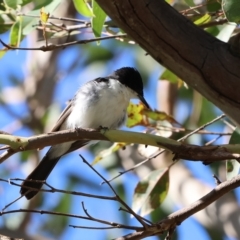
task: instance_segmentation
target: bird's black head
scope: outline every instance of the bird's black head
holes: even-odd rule
[[[112,74],[108,77],[111,77],[118,80],[120,82],[131,89],[138,94],[139,99],[143,102],[146,107],[150,108],[148,104],[144,98],[143,87],[143,83],[142,78],[140,74],[135,68],[128,67],[124,67],[117,70]]]
[[[140,73],[134,68],[128,67],[124,67],[114,71],[114,73],[109,77],[112,77],[128,87],[140,95],[144,96],[143,95],[143,84],[142,79]]]

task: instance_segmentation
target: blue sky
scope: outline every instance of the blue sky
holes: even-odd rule
[[[124,47],[117,47],[115,50],[116,57],[111,61],[104,63],[97,62],[70,72],[66,72],[72,61],[76,59],[74,46],[62,51],[58,60],[58,70],[65,73],[58,83],[55,91],[54,100],[62,109],[65,105],[65,102],[73,97],[77,88],[87,81],[100,76],[104,76],[116,69],[125,66],[136,66],[136,62],[143,61],[142,66],[146,65],[145,68],[149,71],[148,81],[144,91],[147,100],[153,108],[157,108],[156,97],[156,91],[158,78],[162,69],[150,56],[145,56],[143,51],[139,57],[143,59],[136,59],[135,51],[129,48],[124,51]],[[100,187],[91,191],[102,194],[113,195],[107,186],[100,186],[101,181],[81,160],[76,152],[68,155],[61,160],[50,176],[48,180],[54,187],[63,189],[66,185],[66,179],[71,175],[84,174],[84,179]],[[77,214],[83,214],[81,207],[81,201],[84,201],[89,213],[99,217],[103,216],[110,221],[121,221],[117,209],[119,208],[118,204],[87,198],[77,197],[73,197],[71,204],[70,213]],[[24,64],[26,57],[26,51],[10,51],[0,61],[0,84],[1,88],[11,85],[9,78],[10,75],[16,77],[22,81],[24,80]],[[75,229],[68,227],[58,239],[66,240],[71,236],[71,239],[79,239],[79,233],[86,239],[104,239],[116,237],[126,233],[126,231],[117,230],[116,232],[111,231],[89,230]],[[179,239],[185,239],[206,240],[210,239],[204,229],[191,217],[178,227]],[[0,173],[3,178],[15,177],[25,177],[17,154],[1,164]],[[209,168],[200,163],[185,162],[196,177],[201,179],[214,187],[214,183],[211,172]],[[18,188],[1,183],[1,196],[0,207],[4,206],[18,196]],[[132,172],[122,177],[126,193],[128,202],[131,205],[133,190],[139,179]],[[43,233],[40,227],[39,222],[47,221],[49,216],[34,214],[32,219],[34,223],[29,230],[32,233],[38,232]],[[1,106],[0,108],[1,113],[0,124],[1,129],[4,129],[16,119],[8,114]],[[55,206],[60,199],[61,194],[48,194],[48,200],[44,202],[44,209]],[[11,105],[11,109],[20,116],[28,115],[25,104]],[[182,113],[189,111],[190,103],[182,102],[178,104],[178,111]],[[23,136],[30,136],[32,133],[24,127],[13,133]],[[95,166],[99,172],[108,179],[112,176],[100,165]],[[94,158],[93,154],[85,149],[80,152],[84,157],[90,161]],[[75,187],[78,191],[89,192],[89,187],[83,184],[78,183]],[[21,200],[14,205],[9,209],[18,209],[26,204],[25,200]],[[78,225],[86,225],[86,223],[78,219],[71,219],[69,224]],[[182,122],[185,114],[177,114],[177,121]],[[129,218],[130,224],[137,224],[136,220]],[[102,42],[103,47],[108,47],[109,41]],[[7,35],[2,35],[1,39],[7,42]],[[47,149],[43,149],[40,154],[43,156]],[[5,217],[13,220],[13,215]],[[134,131],[139,131],[143,128],[135,128]],[[22,46],[27,44],[23,41]],[[22,214],[17,214],[20,218]],[[2,225],[4,221],[0,219]],[[237,191],[238,196],[239,198],[239,191]],[[154,237],[150,239],[158,239]]]

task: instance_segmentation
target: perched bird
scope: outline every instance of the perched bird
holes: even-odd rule
[[[126,111],[131,98],[139,98],[148,109],[150,107],[144,98],[143,89],[143,84],[141,76],[136,69],[129,67],[124,67],[115,71],[110,75],[106,77],[100,77],[88,82],[79,88],[75,96],[61,114],[58,120],[52,130],[54,132],[67,129],[84,128],[91,128],[95,129],[101,127],[105,127],[111,129],[119,128],[124,122],[126,118]],[[30,180],[38,180],[42,181],[46,180],[49,175],[61,157],[66,154],[80,148],[90,142],[86,140],[78,140],[80,141],[68,142],[57,145],[51,146],[47,153],[39,164],[26,179],[22,184],[20,192],[23,195],[28,199],[30,199],[34,197],[42,187],[43,183],[39,182],[29,181]],[[39,190],[30,190],[24,187],[31,187]]]

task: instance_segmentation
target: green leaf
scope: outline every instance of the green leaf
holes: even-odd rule
[[[216,12],[220,10],[222,9],[220,8],[222,8],[220,3],[215,0],[208,0],[207,3],[207,11],[210,12]]]
[[[60,0],[41,0],[43,1],[38,1],[38,5],[36,6],[35,6],[34,10],[31,11],[26,14],[33,15],[35,15],[40,17],[40,10],[43,6],[44,7],[46,11],[50,13],[50,15],[52,15],[54,10],[57,8],[62,1]],[[25,16],[24,15],[22,25],[23,30],[22,33],[24,36],[28,35],[31,31],[35,29],[36,28],[32,26],[35,25],[39,22],[39,19]]]
[[[226,161],[226,176],[227,180],[229,180],[238,175],[239,171],[240,165],[237,160],[231,159]],[[232,135],[230,139],[229,144],[239,144],[240,142],[240,128],[236,128]]]
[[[92,165],[95,165],[96,164],[103,159],[107,157],[113,153],[116,152],[121,149],[124,148],[128,145],[130,144],[128,144],[123,142],[119,142],[117,143],[113,143],[113,145],[108,148],[103,150],[98,153],[92,163]]]
[[[240,23],[240,4],[239,0],[223,0],[222,3],[222,8],[225,15],[228,21],[231,22]]]
[[[191,7],[195,6],[195,4],[193,0],[185,0],[186,4]]]
[[[167,80],[171,82],[172,83],[177,83],[179,82],[179,78],[173,73],[169,70],[167,68],[162,74],[160,77],[160,80]]]
[[[214,36],[217,36],[218,35],[220,31],[218,27],[217,26],[213,26],[211,27],[210,27],[206,29],[205,30],[205,31]]]
[[[4,0],[5,4],[9,7],[13,9],[16,9],[19,1],[15,0]]]
[[[164,200],[168,192],[169,184],[169,170],[168,168],[164,170],[160,169],[159,169],[152,172],[143,180],[139,182],[135,189],[133,200],[133,210],[136,212],[140,210],[141,208],[141,216],[143,216],[151,212],[159,207]]]
[[[106,14],[98,4],[95,0],[93,0],[93,11],[94,17],[92,19],[92,29],[95,36],[96,37],[100,37],[106,17]]]
[[[31,0],[21,0],[20,3],[21,1],[20,5],[23,6],[24,6],[29,3],[33,1]]]
[[[77,11],[82,15],[86,17],[94,17],[94,15],[92,9],[88,3],[87,0],[73,0],[74,5]]]
[[[0,14],[0,34],[1,34],[9,30],[13,24],[13,23],[10,22],[9,24],[9,20],[4,19]]]
[[[16,21],[12,27],[11,26],[10,37],[10,45],[16,47],[18,47],[20,43],[21,39],[22,29],[22,24],[21,17],[17,22]]]
[[[204,14],[203,16],[199,17],[194,22],[194,24],[199,25],[201,25],[207,23],[211,21],[211,16],[208,14]]]

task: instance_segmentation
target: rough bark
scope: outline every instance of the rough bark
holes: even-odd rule
[[[145,50],[158,62],[172,71],[185,81],[189,85],[195,89],[221,109],[239,125],[240,123],[239,111],[240,107],[240,97],[238,90],[240,87],[240,58],[239,54],[231,49],[229,44],[222,42],[196,26],[164,1],[154,0],[96,0],[110,17]]]

